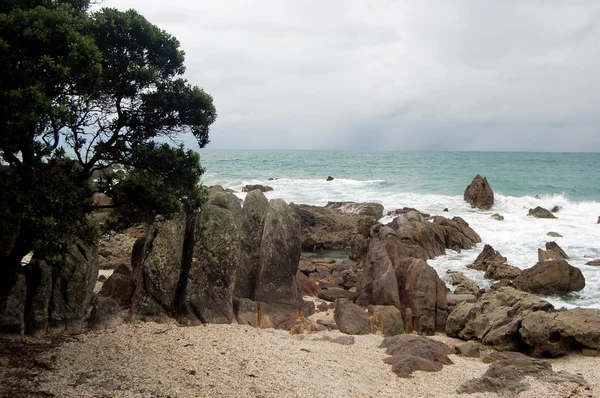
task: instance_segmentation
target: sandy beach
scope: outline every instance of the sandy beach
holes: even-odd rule
[[[354,336],[355,344],[345,345],[325,340],[345,336],[337,331],[292,335],[285,331],[237,325],[210,325],[195,327],[180,327],[175,324],[131,323],[110,330],[86,333],[70,337],[65,342],[38,355],[37,374],[24,380],[32,396],[81,397],[377,397],[449,397],[466,396],[477,397],[498,396],[494,394],[458,395],[455,390],[466,380],[481,376],[489,366],[477,358],[465,358],[455,355],[450,356],[454,364],[432,373],[416,371],[411,379],[398,378],[382,360],[388,356],[378,347],[384,337],[377,335]],[[600,359],[573,354],[567,357],[550,360],[554,370],[581,374],[589,384],[588,390],[571,383],[555,384],[526,380],[533,386],[518,397],[600,397]],[[462,342],[437,334],[434,338],[453,346]],[[5,381],[15,370],[3,365],[2,377]]]

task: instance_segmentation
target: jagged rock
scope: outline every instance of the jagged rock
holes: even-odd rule
[[[392,305],[401,308],[398,283],[395,271],[383,241],[379,238],[375,238],[370,241],[368,255],[364,271],[357,303],[362,306],[375,305]]]
[[[454,291],[454,295],[466,295],[464,294],[473,295],[478,295],[480,288],[476,283],[461,272],[451,271],[453,272],[448,271],[449,275],[450,273],[451,284],[456,287]]]
[[[455,352],[452,348],[442,343],[423,336],[405,335],[385,337],[379,348],[386,348],[386,353],[392,356],[384,360],[385,363],[392,365],[392,371],[400,377],[409,378],[412,373],[416,370],[429,371],[438,371],[442,370],[443,365],[447,365],[454,364],[447,355]]]
[[[466,357],[480,358],[480,344],[474,341],[469,341],[467,342],[456,346],[457,354]]]
[[[581,376],[563,372],[557,373],[553,371],[550,363],[545,361],[527,358],[521,358],[519,359],[505,360],[492,363],[482,377],[470,380],[462,384],[457,391],[459,393],[471,393],[492,392],[504,395],[508,395],[517,394],[530,388],[530,385],[522,381],[526,377],[532,377],[545,382],[559,383],[566,382],[576,383],[583,386],[588,385]]]
[[[236,281],[234,291],[234,297],[254,299],[255,286],[260,268],[260,249],[264,226],[264,221],[268,210],[269,202],[260,190],[253,190],[247,194],[244,200],[241,216],[240,247],[240,259],[236,274]]]
[[[232,303],[235,275],[240,263],[240,243],[242,210],[236,196],[230,193],[219,193],[214,198],[204,205],[195,222],[192,260],[188,272],[179,308],[180,314],[180,323],[187,325],[197,325],[203,323],[231,323],[233,319],[233,303]]]
[[[556,217],[549,211],[539,206],[538,206],[533,209],[529,209],[528,216],[532,216],[538,218],[544,218],[555,219]]]
[[[563,259],[568,259],[570,258],[564,251],[556,242],[552,241],[545,243],[546,250],[550,250],[555,252],[559,254]]]
[[[368,334],[370,333],[370,325],[367,313],[362,308],[351,302],[347,299],[341,298],[335,301],[334,319],[340,331],[347,334],[357,335]]]
[[[488,279],[498,280],[505,279],[513,279],[520,275],[521,271],[518,267],[511,266],[507,264],[503,263],[490,263],[485,272],[484,277]]]
[[[383,213],[384,207],[379,203],[374,203],[340,202],[328,202],[325,207],[328,207],[338,209],[342,213],[356,214],[371,217],[377,220],[383,217]]]
[[[98,297],[92,310],[90,317],[89,324],[92,329],[101,330],[115,327],[123,323],[123,318],[121,314],[121,309],[119,303],[111,297]]]
[[[456,307],[458,305],[463,302],[468,302],[473,303],[477,301],[477,296],[473,294],[448,294],[447,297],[447,301],[450,314]]]
[[[508,287],[503,287],[497,290],[487,292],[475,303],[464,302],[458,305],[448,318],[446,324],[446,332],[449,336],[469,340],[474,339],[502,351],[507,350],[517,351],[523,348],[519,333],[522,319],[524,314],[533,311],[550,311],[554,309],[551,304],[538,298],[531,294]]]
[[[502,221],[504,220],[504,216],[501,215],[497,213],[495,213],[490,217],[498,221]]]
[[[242,192],[250,192],[254,190],[258,190],[262,192],[268,192],[273,190],[273,188],[269,186],[265,186],[258,184],[254,184],[256,185],[247,185],[242,188]]]
[[[525,315],[519,331],[524,342],[531,347],[530,354],[534,356],[550,356],[554,357],[566,354],[579,348],[600,349],[600,310],[594,309],[584,309],[578,308],[572,310],[553,312],[536,312]]]
[[[165,219],[158,217],[157,221],[150,227],[145,238],[141,238],[136,241],[132,253],[133,280],[135,287],[131,308],[131,312],[133,320],[150,320],[163,323],[168,321],[168,316],[174,312],[176,292],[180,277],[186,228],[186,219],[184,214],[180,214],[170,219]]]
[[[514,285],[520,289],[529,292],[539,294],[562,294],[570,292],[582,290],[585,286],[585,280],[581,271],[577,268],[570,265],[565,260],[555,260],[553,261],[539,262],[531,268],[523,270],[519,276],[513,280]]]
[[[395,306],[379,306],[369,306],[368,312],[371,320],[372,328],[373,333],[379,332],[385,336],[393,336],[404,333],[404,326],[401,313]]]
[[[421,212],[418,210],[414,208],[408,207],[402,207],[404,208],[394,210],[387,213],[388,216],[397,216],[402,214],[406,214],[410,212],[415,212],[419,214],[422,217],[426,219],[430,217],[430,214]]]
[[[556,232],[551,231],[547,233],[547,236],[554,237],[562,237],[562,235]]]
[[[498,263],[503,264],[507,261],[506,257],[502,256],[498,251],[494,250],[492,246],[486,244],[483,249],[474,262],[470,265],[468,265],[468,268],[477,270],[482,271],[487,271],[490,264]]]
[[[364,236],[360,234],[356,234],[352,240],[351,243],[349,255],[349,258],[355,260],[365,260],[368,250],[368,240]]]
[[[341,270],[341,275],[343,282],[343,287],[346,289],[350,289],[359,285],[362,278],[363,269],[357,265],[353,267],[342,271]]]
[[[564,257],[558,253],[552,250],[546,250],[538,249],[538,262],[542,262],[558,260],[564,260]]]
[[[486,178],[481,177],[478,173],[464,192],[464,200],[474,207],[484,210],[489,210],[492,206],[494,202],[494,194]]]

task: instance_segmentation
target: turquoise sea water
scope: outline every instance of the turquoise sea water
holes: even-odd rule
[[[243,198],[242,187],[247,184],[270,185],[274,190],[265,194],[269,199],[282,198],[288,202],[323,205],[330,201],[379,202],[388,211],[407,206],[435,215],[460,216],[481,236],[482,242],[478,247],[458,253],[453,251],[427,262],[434,267],[442,279],[447,280],[449,270],[461,271],[476,281],[483,288],[493,283],[483,278],[484,273],[466,268],[480,253],[484,244],[489,244],[508,258],[508,263],[523,269],[533,266],[537,261],[537,250],[551,240],[556,241],[570,257],[569,263],[581,269],[587,284],[582,291],[564,296],[546,298],[558,307],[587,307],[600,308],[600,267],[585,265],[588,261],[600,259],[600,226],[597,222],[600,215],[600,153],[516,153],[494,152],[355,152],[333,151],[222,151],[202,150],[201,161],[206,170],[203,180],[204,185],[219,184],[235,190],[238,197]],[[495,203],[490,211],[473,210],[463,199],[463,191],[477,173],[486,177],[495,194]],[[558,205],[557,219],[538,219],[527,216],[528,210],[537,206],[551,209]],[[500,222],[490,218],[495,212],[504,215],[504,221]],[[560,233],[563,237],[551,238],[546,234],[551,231]],[[380,221],[384,223],[391,221],[391,217],[384,216]],[[325,181],[328,176],[334,177],[334,181]]]

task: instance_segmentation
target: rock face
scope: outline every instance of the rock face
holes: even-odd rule
[[[580,376],[563,372],[557,373],[553,371],[550,363],[545,361],[528,358],[516,358],[518,359],[503,360],[492,363],[488,369],[482,377],[470,380],[466,382],[458,388],[457,392],[461,394],[466,393],[470,394],[474,393],[491,392],[497,393],[503,396],[515,396],[521,392],[529,389],[530,385],[522,381],[526,377],[532,377],[542,381],[555,383],[570,382],[578,384],[583,386],[587,385],[584,379]]]
[[[140,238],[134,246],[132,255],[133,279],[136,286],[132,301],[131,312],[133,319],[146,320],[152,320],[158,322],[168,322],[168,317],[175,311],[175,298],[181,272],[186,226],[185,215],[181,214],[169,219],[160,219],[150,227],[145,238]]]
[[[425,260],[402,256],[404,249],[398,236],[390,232],[391,228],[385,226],[371,240],[362,280],[357,304],[362,306],[375,305],[393,305],[401,311],[404,318],[405,326],[413,329],[422,334],[433,334],[435,330],[444,330],[445,319],[448,313],[445,286],[434,269],[427,265]]]
[[[341,213],[355,214],[372,217],[376,220],[378,220],[383,217],[384,206],[378,203],[367,203],[345,202],[328,202],[325,207],[339,209]]]
[[[519,291],[510,287],[502,287],[495,291],[490,291],[486,293],[475,303],[464,302],[459,304],[449,316],[446,323],[446,333],[452,337],[456,337],[466,340],[476,340],[502,351],[518,351],[528,349],[520,337],[519,330],[524,314],[535,311],[551,311],[554,307],[549,303],[539,299],[531,294]]]
[[[570,265],[565,260],[552,260],[554,261],[539,262],[531,268],[523,270],[519,276],[513,280],[514,285],[520,289],[528,292],[540,294],[564,294],[570,292],[582,290],[585,286],[585,280],[581,271],[577,268]]]
[[[233,319],[233,292],[236,274],[240,260],[240,238],[242,211],[237,197],[230,193],[219,193],[214,198],[204,205],[195,222],[193,254],[184,289],[185,293],[181,299],[179,306],[180,322],[185,325],[196,325],[202,323],[231,323]]]
[[[542,218],[555,219],[556,217],[550,211],[539,206],[535,207],[537,208],[531,209],[530,210],[529,209],[528,216],[532,216],[538,218]]]
[[[388,337],[384,339],[379,348],[386,348],[386,354],[391,355],[391,357],[385,359],[384,363],[392,365],[392,371],[400,377],[407,378],[411,378],[411,374],[416,370],[427,371],[429,372],[442,370],[443,365],[449,365],[454,364],[447,355],[455,353],[452,348],[442,343],[426,337],[410,335],[396,335],[398,336]]]
[[[478,174],[467,187],[464,193],[464,200],[469,203],[471,207],[478,208],[482,210],[489,210],[492,206],[494,202],[494,194],[486,178],[482,177]]]
[[[335,301],[334,319],[340,331],[347,334],[355,335],[370,334],[370,325],[367,313],[360,307],[349,301],[348,299],[340,298]]]

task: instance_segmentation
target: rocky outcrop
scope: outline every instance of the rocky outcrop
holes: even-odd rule
[[[328,202],[325,207],[330,208],[338,209],[342,213],[363,215],[364,216],[368,216],[376,220],[378,220],[383,217],[384,208],[382,204],[370,202],[371,203],[344,202]]]
[[[195,222],[194,241],[192,259],[183,289],[184,293],[179,304],[180,322],[185,325],[195,325],[203,323],[231,323],[233,319],[233,293],[235,278],[240,262],[240,238],[242,209],[236,196],[230,193],[219,193],[214,198],[204,205]]]
[[[386,337],[378,348],[386,348],[386,354],[392,355],[383,361],[387,364],[392,365],[392,371],[400,377],[407,378],[411,378],[411,374],[417,370],[432,372],[442,370],[443,365],[449,365],[453,364],[448,355],[454,353],[454,349],[442,343],[426,337],[410,335],[398,335],[391,337]]]
[[[254,190],[258,190],[262,192],[268,192],[273,190],[273,188],[269,186],[265,186],[257,184],[255,185],[247,185],[242,188],[242,192],[250,192]]]
[[[476,340],[502,351],[515,351],[526,350],[527,347],[521,338],[519,332],[524,314],[536,311],[550,311],[554,309],[551,304],[532,295],[509,287],[503,287],[493,291],[486,292],[476,303],[462,302],[448,317],[446,324],[446,332],[449,336],[460,338],[464,340]]]
[[[478,174],[467,187],[464,193],[464,200],[470,204],[474,208],[478,208],[482,210],[489,210],[492,206],[494,202],[494,194],[486,178],[482,177]]]
[[[353,247],[354,238],[358,235],[362,235],[363,238],[368,238],[370,229],[376,222],[372,217],[355,214],[343,213],[338,209],[330,207],[326,207],[303,205],[290,205],[298,215],[301,221],[302,249],[306,251],[327,250],[334,249],[332,250],[343,249]]]
[[[175,312],[175,298],[182,268],[183,251],[186,228],[186,217],[182,213],[170,219],[159,218],[149,229],[145,238],[140,238],[134,246],[132,254],[133,278],[135,289],[132,301],[131,309],[132,319],[149,320],[159,322],[167,322],[169,316]]]
[[[587,384],[581,376],[564,372],[557,373],[553,371],[550,362],[528,358],[517,358],[508,360],[498,361],[491,364],[486,372],[479,378],[470,380],[462,384],[457,390],[458,393],[463,394],[481,393],[488,392],[498,393],[502,396],[515,396],[521,392],[528,390],[531,386],[522,380],[526,377],[534,378],[544,382],[558,383],[569,382],[578,384],[585,387]]]
[[[538,218],[542,218],[553,219],[557,218],[550,211],[539,206],[529,210],[528,215],[528,216],[532,216]]]
[[[519,332],[524,342],[531,347],[530,354],[534,356],[547,357],[553,357],[565,355],[574,350],[585,348],[589,349],[600,350],[600,310],[594,309],[584,309],[579,308],[566,311],[547,312],[536,312],[524,315]]]
[[[582,290],[585,286],[585,280],[581,271],[577,268],[570,265],[564,260],[551,260],[553,261],[540,262],[528,269],[523,270],[519,276],[513,280],[514,285],[520,289],[529,292],[539,294],[564,294],[570,292]]]
[[[368,315],[364,310],[347,299],[343,298],[335,300],[335,307],[334,316],[335,322],[341,332],[348,334],[355,335],[370,334],[370,325]]]

